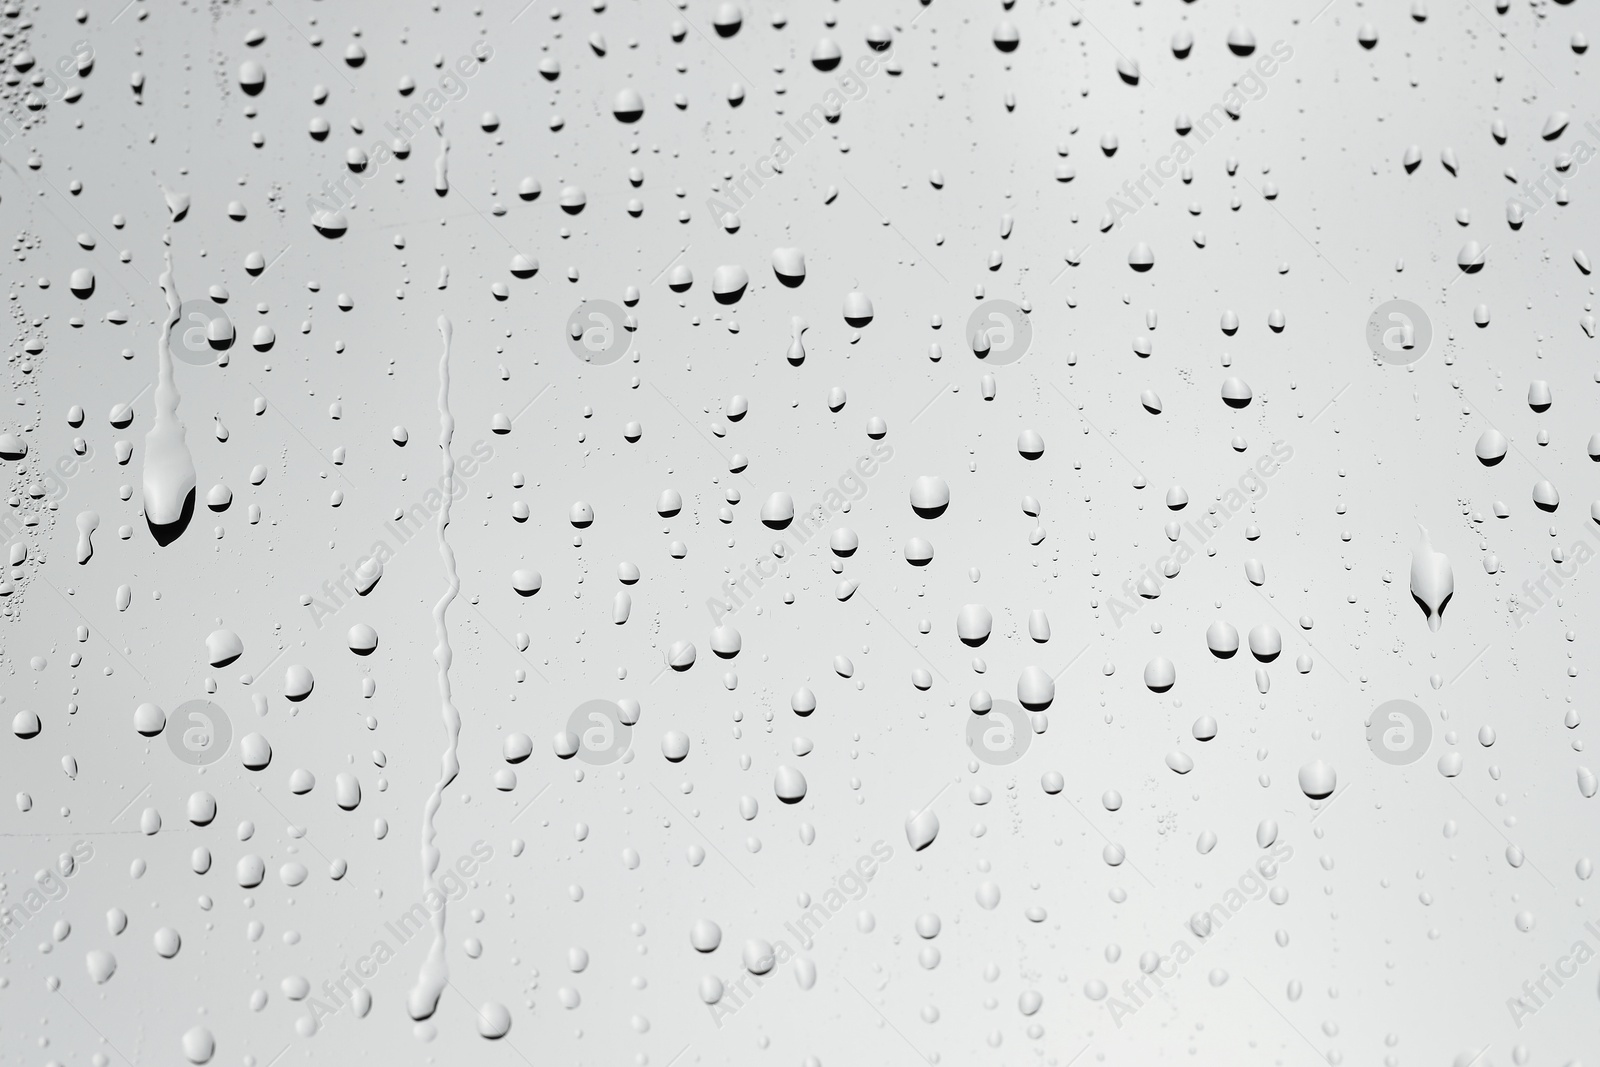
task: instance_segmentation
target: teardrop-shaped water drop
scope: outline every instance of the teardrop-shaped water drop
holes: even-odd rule
[[[1424,611],[1431,631],[1438,631],[1442,622],[1442,613],[1454,590],[1453,570],[1447,557],[1433,549],[1426,529],[1419,525],[1420,541],[1413,552],[1410,576],[1410,591]]]

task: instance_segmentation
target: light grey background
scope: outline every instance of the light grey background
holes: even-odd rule
[[[3,98],[33,125],[1,146],[0,207],[10,231],[11,396],[3,426],[30,450],[5,466],[19,511],[41,513],[6,605],[4,709],[38,714],[41,734],[0,740],[0,776],[21,800],[0,819],[8,907],[77,840],[95,853],[0,955],[0,1062],[182,1062],[184,1032],[208,1027],[219,1063],[423,1061],[680,1064],[900,1062],[1562,1064],[1597,1055],[1595,961],[1518,1028],[1506,1004],[1600,920],[1577,866],[1600,846],[1593,805],[1579,790],[1594,650],[1588,567],[1519,630],[1507,601],[1558,547],[1596,538],[1596,367],[1581,325],[1594,296],[1573,255],[1599,233],[1591,163],[1566,172],[1570,201],[1508,228],[1504,200],[1600,122],[1587,52],[1590,4],[1435,3],[1420,22],[1401,4],[1143,4],[745,3],[737,35],[716,35],[716,3],[389,4],[257,4],[8,7],[5,50],[51,65],[88,39],[96,57],[77,100],[26,109],[27,71]],[[448,526],[462,589],[447,613],[461,769],[434,821],[446,864],[483,839],[495,852],[445,923],[451,988],[421,1028],[405,1012],[426,937],[380,970],[366,1019],[346,1010],[306,1037],[284,979],[331,980],[422,895],[422,814],[446,745],[430,617],[447,577],[432,528],[399,550],[375,590],[318,627],[301,599],[354,563],[439,476],[439,316],[450,318],[454,452],[493,445]],[[223,284],[240,337],[225,365],[175,368],[201,499],[183,536],[159,548],[141,518],[140,474],[165,305],[156,283],[167,250],[185,300]],[[841,575],[862,583],[843,603],[820,536],[736,616],[743,650],[730,662],[712,655],[707,598],[776,539],[757,514],[775,490],[807,508],[868,449],[872,415],[895,450],[839,524],[861,536]],[[443,111],[451,192],[434,195],[435,134],[377,170],[336,241],[314,231],[305,202],[393,120],[402,75],[426,87],[483,38],[495,53]],[[705,200],[835,83],[808,60],[824,36],[853,64],[874,24],[893,30],[895,60],[723,230]],[[894,855],[815,943],[816,986],[802,991],[787,963],[720,1028],[698,994],[703,976],[737,977],[746,939],[772,939],[879,839]],[[1276,877],[1286,902],[1253,901],[1120,1028],[1087,985],[1120,987],[1255,863],[1262,819],[1295,851]],[[1176,114],[1198,116],[1279,39],[1295,53],[1151,205],[1104,233],[1105,200],[1171,148]],[[1107,598],[1166,553],[1165,522],[1196,519],[1277,441],[1294,456],[1157,598],[1117,626]],[[964,729],[974,690],[1010,700],[1030,664],[1058,676],[1047,729],[1013,765],[970,764]],[[234,724],[234,750],[198,771],[131,725],[139,703],[175,709],[210,685]],[[603,768],[557,759],[550,739],[591,698],[639,700],[633,757]],[[1029,303],[1033,348],[985,390],[961,324],[988,296]],[[563,324],[581,299],[621,299],[640,289],[630,356],[590,369],[567,352]],[[1381,364],[1363,346],[1368,312],[1396,296],[1427,309],[1435,345],[1413,368]],[[1400,697],[1433,716],[1433,748],[1415,764],[1390,767],[1367,749],[1366,715]],[[1454,565],[1455,594],[1434,634],[1406,588],[1419,522]],[[1204,630],[1215,618],[1284,632],[1276,662],[1211,658]],[[95,453],[52,509],[26,489],[80,435]],[[996,631],[979,650],[956,640],[955,615],[968,602],[993,611]],[[924,473],[950,482],[949,510],[920,519],[907,494]],[[1311,803],[1295,776],[1316,758],[1336,768],[1340,793]],[[750,290],[729,308],[708,292],[719,264],[745,266]],[[769,268],[776,246],[804,248],[807,281],[784,289]],[[494,788],[510,732],[534,738],[510,793]],[[244,639],[237,663],[209,668],[203,639],[221,625]],[[906,813],[931,806],[942,828],[925,852],[907,844]],[[628,623],[611,623],[621,560],[641,568]],[[803,770],[809,794],[790,808],[772,794],[780,764]],[[271,740],[271,766],[247,772],[236,749],[250,731]],[[317,689],[301,704],[282,697],[286,666],[309,666]],[[1174,661],[1178,684],[1158,696],[1140,678],[1154,656]],[[1515,446],[1491,469],[1472,450],[1491,424]],[[506,1039],[478,1037],[477,1006],[510,1007]],[[877,317],[858,332],[840,314],[848,291],[869,295]],[[636,126],[612,118],[612,98],[631,84],[646,101]],[[99,513],[93,559],[77,565],[75,516]],[[185,799],[201,788],[218,797],[215,823],[191,827]],[[378,652],[353,657],[344,634],[357,621],[378,629]],[[266,882],[241,890],[233,867],[247,853],[266,859]],[[361,805],[343,812],[332,795],[341,771],[361,780]],[[1455,257],[1469,239],[1488,250],[1485,270],[1462,276]],[[665,649],[683,639],[699,650],[687,672],[664,670]],[[724,932],[709,956],[688,943],[702,917]],[[1524,399],[1531,380],[1549,381],[1555,404],[1537,415]],[[802,366],[785,360],[794,316],[808,322]],[[1219,399],[1229,375],[1255,391],[1242,411]],[[117,973],[96,986],[84,959],[111,951]],[[187,217],[170,222],[161,186],[192,196]],[[238,88],[247,58],[267,70],[259,97]],[[692,738],[685,762],[661,758],[669,729]],[[1254,58],[1227,50],[1234,24],[1254,31]],[[934,543],[928,568],[905,563],[910,536]],[[1553,515],[1531,502],[1541,477],[1562,493]],[[531,599],[510,588],[518,567],[543,575]],[[1047,443],[1034,463],[1015,449],[1027,427]],[[1033,608],[1049,614],[1049,643],[1027,639]],[[990,41],[1002,19],[1021,34],[1009,55]],[[80,266],[98,281],[87,301],[66,284]],[[819,707],[802,720],[788,701],[805,684]],[[151,941],[168,925],[183,937],[170,960]],[[1126,265],[1138,241],[1156,253],[1148,274]],[[270,353],[246,343],[260,321],[278,335]],[[235,493],[225,513],[203,506],[219,481]],[[681,262],[696,281],[677,295],[664,274]],[[674,519],[655,514],[668,487],[686,502]],[[1118,54],[1140,61],[1137,87],[1117,77]],[[507,271],[519,252],[541,263],[527,281]],[[1215,741],[1189,736],[1201,714],[1219,720]],[[944,923],[929,943],[912,926],[927,911]],[[1180,61],[1168,41],[1187,25],[1196,44]],[[566,517],[579,499],[597,515],[581,532]],[[587,194],[579,215],[558,206],[566,185]],[[1192,498],[1176,517],[1162,503],[1172,484]],[[1560,110],[1572,123],[1552,142],[1539,131]],[[316,774],[310,794],[289,792],[296,767]],[[291,861],[311,871],[294,889],[277,875]]]

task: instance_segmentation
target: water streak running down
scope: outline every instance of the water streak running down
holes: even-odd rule
[[[434,187],[437,195],[444,196],[449,192],[449,179],[448,175],[450,142],[442,135],[442,124],[436,123],[435,129],[440,133],[440,148],[434,164]]]
[[[436,843],[435,817],[441,805],[443,793],[459,774],[458,746],[461,726],[460,714],[453,704],[449,674],[453,656],[446,625],[446,612],[460,590],[455,554],[446,537],[454,493],[455,463],[451,448],[456,423],[449,409],[451,322],[443,315],[437,320],[443,342],[439,366],[440,384],[438,398],[441,431],[439,439],[444,479],[444,498],[437,525],[440,554],[445,566],[446,589],[432,611],[437,642],[434,650],[442,713],[448,739],[442,758],[441,774],[425,805],[422,832],[423,896],[438,892],[433,880],[442,859]],[[433,916],[434,938],[408,999],[408,1011],[414,1020],[431,1018],[449,978],[445,956],[445,929],[447,905],[443,900]]]
[[[181,520],[190,495],[195,491],[197,478],[194,463],[186,443],[186,431],[177,413],[181,397],[176,388],[170,335],[179,320],[181,301],[176,290],[169,251],[159,282],[167,302],[168,314],[158,342],[158,381],[153,396],[155,409],[152,429],[146,434],[142,481],[145,516],[154,527],[169,527]]]

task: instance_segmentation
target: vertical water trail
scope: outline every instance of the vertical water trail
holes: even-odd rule
[[[436,129],[440,135],[440,148],[434,164],[434,182],[436,194],[442,197],[449,193],[449,184],[448,171],[450,143],[442,134],[442,123],[436,122]]]
[[[158,342],[158,380],[153,399],[155,409],[152,427],[146,435],[141,484],[146,519],[155,526],[166,527],[180,520],[188,496],[195,490],[197,477],[192,457],[186,445],[186,431],[178,416],[180,397],[175,385],[173,359],[170,346],[170,333],[178,325],[181,303],[175,287],[170,252],[167,252],[165,266],[159,281],[168,305],[168,315]]]
[[[432,611],[437,642],[434,652],[442,713],[448,739],[442,758],[441,774],[425,805],[422,833],[423,895],[437,891],[433,881],[440,862],[434,820],[442,802],[443,793],[459,772],[458,746],[461,723],[460,714],[453,704],[449,674],[453,656],[446,624],[446,611],[460,590],[455,555],[446,537],[454,493],[455,469],[451,446],[456,423],[449,409],[451,322],[443,315],[437,320],[444,345],[439,364],[440,384],[438,398],[441,431],[439,440],[443,467],[445,490],[437,527],[440,553],[445,567],[446,589]],[[414,1020],[428,1019],[433,1014],[449,977],[445,954],[445,926],[447,905],[443,903],[433,916],[434,938],[408,999],[408,1011]]]

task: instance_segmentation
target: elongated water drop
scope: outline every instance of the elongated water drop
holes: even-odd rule
[[[100,517],[96,511],[86,510],[77,515],[76,524],[78,533],[77,550],[77,562],[81,565],[87,563],[93,554],[92,535],[99,525]]]
[[[1437,632],[1441,626],[1443,609],[1454,593],[1453,571],[1447,557],[1433,549],[1426,529],[1418,524],[1421,540],[1413,552],[1410,576],[1410,591],[1426,614],[1430,630]]]
[[[808,327],[803,319],[796,317],[791,321],[791,341],[787,353],[787,359],[793,365],[797,366],[804,362],[806,354],[803,345],[802,336]]]
[[[152,527],[173,528],[183,518],[187,503],[196,486],[196,469],[186,443],[186,430],[178,416],[179,395],[174,379],[174,367],[170,341],[171,331],[178,324],[181,301],[176,290],[169,252],[160,281],[168,306],[168,315],[158,341],[158,378],[154,393],[154,422],[146,436],[142,482],[145,517]],[[172,538],[160,538],[164,544]],[[181,532],[181,525],[172,535]]]

